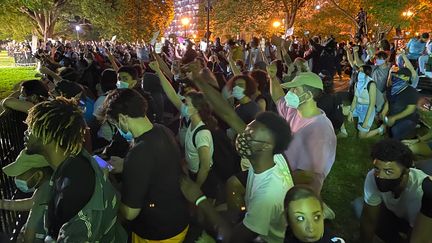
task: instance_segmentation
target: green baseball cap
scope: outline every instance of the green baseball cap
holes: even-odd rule
[[[287,89],[293,88],[305,85],[308,86],[323,90],[323,84],[321,78],[316,74],[312,72],[303,72],[299,74],[290,82],[286,82],[288,83],[281,84],[282,88]]]
[[[2,168],[3,172],[7,175],[11,177],[19,176],[19,175],[23,174],[29,170],[35,168],[40,168],[47,167],[50,165],[49,164],[45,157],[39,154],[35,154],[29,155],[25,149],[20,152],[20,153],[14,162]]]

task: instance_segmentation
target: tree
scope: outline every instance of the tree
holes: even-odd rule
[[[33,1],[25,0],[2,0],[2,7],[0,12],[1,18],[5,18],[10,20],[7,25],[9,25],[8,29],[17,29],[21,34],[26,33],[32,33],[40,35],[45,41],[49,38],[54,36],[56,24],[63,19],[67,9],[76,6],[78,0],[31,0]]]
[[[159,30],[162,32],[167,28],[174,16],[174,0],[106,0],[102,1],[86,0],[81,0],[81,9],[84,17],[91,21],[92,25],[101,32],[102,36],[109,37],[117,34],[119,39],[130,41],[135,41],[143,39],[148,40],[152,37],[152,33]]]

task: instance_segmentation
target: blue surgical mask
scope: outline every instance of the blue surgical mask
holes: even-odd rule
[[[127,133],[123,132],[120,128],[117,128],[120,134],[126,141],[131,142],[134,138],[131,132],[129,130]]]
[[[359,72],[358,76],[358,80],[361,81],[365,81],[367,76],[366,75],[364,72]]]
[[[235,99],[239,100],[245,97],[244,90],[245,92],[245,89],[241,87],[237,86],[235,86],[232,91],[232,94]]]
[[[35,188],[29,188],[27,182],[28,181],[22,180],[15,178],[15,184],[18,189],[23,192],[26,193],[34,192],[35,190]]]
[[[118,89],[128,88],[129,87],[129,83],[122,81],[117,81],[116,85]]]
[[[190,118],[189,110],[189,108],[186,104],[182,104],[181,107],[180,114],[181,112],[181,117],[185,118],[188,122]]]
[[[284,98],[287,106],[291,108],[297,109],[298,108],[300,104],[300,100],[299,96],[294,93],[295,92],[289,91],[288,92]]]
[[[383,65],[386,61],[383,59],[376,59],[376,60],[375,64],[379,66],[379,65]]]

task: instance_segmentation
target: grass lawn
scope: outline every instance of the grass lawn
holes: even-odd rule
[[[12,57],[7,56],[7,52],[5,51],[1,51],[0,54],[0,67],[9,66],[14,66],[14,58]]]
[[[13,92],[13,89],[16,84],[24,80],[33,79],[36,72],[34,67],[14,67],[14,59],[7,56],[7,53],[3,50],[0,54],[0,99],[6,98],[9,94]]]
[[[13,89],[16,84],[24,80],[33,79],[36,72],[34,67],[20,67],[16,68],[0,68],[0,99],[7,97],[9,94],[13,92]]]

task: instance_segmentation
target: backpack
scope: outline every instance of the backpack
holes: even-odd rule
[[[213,168],[216,172],[217,176],[225,182],[228,178],[237,173],[241,170],[240,163],[240,157],[232,144],[230,139],[227,136],[224,131],[220,129],[215,129],[217,130],[211,131],[210,129],[213,140],[214,151],[212,156],[213,160]],[[199,131],[205,130],[209,130],[206,125],[202,125],[196,129],[193,134],[192,139],[194,147],[196,147],[196,136]]]

